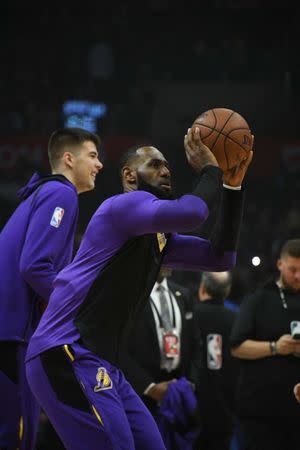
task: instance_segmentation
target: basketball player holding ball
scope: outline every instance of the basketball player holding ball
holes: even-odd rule
[[[189,129],[185,139],[185,150],[189,163],[198,175],[198,184],[192,193],[173,200],[171,174],[168,163],[163,154],[153,146],[141,145],[131,149],[123,155],[120,165],[120,170],[124,193],[109,198],[101,204],[89,223],[73,262],[57,276],[48,306],[31,340],[27,354],[27,377],[32,390],[67,449],[78,450],[166,450],[153,417],[118,368],[122,350],[121,344],[128,329],[134,322],[135,313],[147,302],[161,266],[176,269],[218,271],[228,270],[235,265],[238,240],[243,208],[243,192],[238,192],[251,159],[251,154],[235,168],[222,172],[215,157],[206,145],[201,142],[199,128]],[[205,221],[212,207],[221,194],[222,200],[219,216],[211,240],[179,233],[194,230]],[[228,188],[222,188],[222,178]]]

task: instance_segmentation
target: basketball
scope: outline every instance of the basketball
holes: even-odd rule
[[[246,159],[252,147],[252,135],[247,121],[238,113],[230,109],[222,108],[214,108],[202,113],[194,122],[192,126],[194,128],[197,126],[200,130],[200,136],[203,143],[208,146],[217,159],[220,168],[224,171],[231,169],[238,165],[242,160]]]

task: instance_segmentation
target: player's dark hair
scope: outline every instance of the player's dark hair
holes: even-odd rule
[[[208,295],[215,299],[224,300],[229,294],[231,289],[232,279],[231,274],[228,272],[226,277],[223,279],[219,279],[215,274],[208,272],[203,272],[202,274],[201,281]]]
[[[137,156],[137,150],[143,147],[147,147],[152,146],[152,144],[143,142],[144,143],[137,143],[132,146],[121,155],[119,162],[119,171],[122,175],[122,170],[125,166],[129,166],[134,160]]]
[[[292,240],[287,240],[283,245],[280,252],[280,257],[282,258],[286,256],[291,256],[296,258],[300,258],[300,239],[290,239]]]
[[[86,130],[79,128],[61,128],[63,129],[58,129],[52,133],[49,139],[48,144],[48,155],[51,168],[56,168],[66,148],[73,153],[77,153],[77,147],[81,144],[87,141],[92,141],[95,145],[98,151],[100,144],[100,138],[95,134]]]

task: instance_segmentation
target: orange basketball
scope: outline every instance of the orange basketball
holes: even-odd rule
[[[193,129],[196,125],[200,130],[200,135],[203,143],[208,146],[215,156],[221,169],[225,171],[234,167],[239,164],[242,160],[246,159],[252,147],[252,134],[248,124],[244,118],[238,113],[230,109],[222,108],[214,108],[203,113],[193,122]]]

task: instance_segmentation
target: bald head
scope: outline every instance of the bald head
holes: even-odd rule
[[[227,272],[203,272],[202,275],[200,284],[199,289],[199,297],[200,301],[212,299],[223,300],[229,295],[231,288],[232,278],[230,272],[226,271]]]

